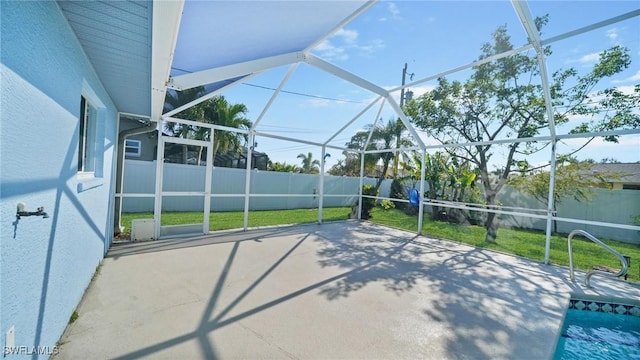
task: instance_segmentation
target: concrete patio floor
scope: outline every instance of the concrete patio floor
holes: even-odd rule
[[[365,222],[343,222],[252,230],[245,232],[220,232],[198,238],[165,240],[114,246],[103,263],[100,273],[89,287],[77,310],[79,318],[65,330],[57,359],[128,359],[149,358],[180,359],[241,359],[268,358],[317,359],[549,359],[552,355],[571,292],[634,298],[640,298],[640,286],[594,276],[591,289],[586,291],[581,285],[584,273],[577,273],[578,284],[570,282],[567,268],[552,266],[446,241],[437,240]]]

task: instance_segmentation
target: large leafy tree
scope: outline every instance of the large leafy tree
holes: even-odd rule
[[[460,143],[496,140],[500,138],[524,138],[534,136],[549,125],[546,113],[543,89],[540,79],[540,72],[535,55],[520,53],[475,66],[469,79],[462,82],[439,78],[437,87],[407,104],[406,110],[414,124],[442,143]],[[566,124],[573,115],[591,115],[593,119],[575,128],[574,132],[620,129],[640,126],[640,119],[634,111],[639,104],[640,87],[636,86],[635,94],[625,94],[615,88],[594,92],[595,88],[601,81],[626,69],[631,64],[627,49],[617,46],[600,53],[599,60],[587,75],[579,75],[576,69],[559,70],[552,74],[550,81],[550,92],[555,109],[554,120],[557,125]],[[489,144],[446,149],[452,155],[478,167],[486,205],[495,205],[497,195],[506,183],[515,164],[528,155],[541,149],[542,144],[515,142],[507,145]],[[481,60],[513,49],[506,27],[500,27],[492,34],[492,42],[482,45]],[[493,242],[497,236],[496,213],[488,213],[486,223],[486,241]],[[490,162],[498,162],[495,155],[499,149],[503,149],[504,160],[498,163],[496,174],[489,171]],[[535,19],[538,30],[546,23],[547,17]],[[550,48],[544,48],[545,55],[551,54]],[[616,141],[616,137],[606,137],[607,141]]]

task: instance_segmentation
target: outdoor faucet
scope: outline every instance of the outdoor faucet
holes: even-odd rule
[[[44,207],[40,207],[34,212],[30,211],[26,211],[26,205],[23,203],[18,203],[17,207],[17,211],[16,218],[19,219],[22,217],[31,216],[41,216],[44,218],[49,218],[49,215],[45,212],[44,211]]]

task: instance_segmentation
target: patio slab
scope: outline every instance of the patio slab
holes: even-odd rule
[[[569,280],[568,269],[431,238],[365,222],[343,222],[252,230],[245,232],[219,232],[197,238],[165,240],[113,246],[103,264],[100,273],[90,286],[78,308],[79,318],[65,330],[56,359],[177,359],[271,359],[275,358],[310,359],[402,358],[445,359],[546,359],[551,357],[571,292],[633,298],[640,298],[640,286],[594,276],[591,290]],[[582,281],[584,273],[577,273],[578,280]]]

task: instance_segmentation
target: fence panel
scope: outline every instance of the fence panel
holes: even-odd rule
[[[579,202],[573,199],[567,199],[562,201],[558,208],[558,216],[560,217],[630,225],[634,225],[634,216],[640,214],[640,191],[636,190],[619,190],[593,189],[594,195],[590,202]],[[640,244],[640,232],[632,230],[621,229],[592,225],[578,224],[566,222],[558,222],[558,232],[567,233],[576,229],[581,229],[586,231],[597,237],[600,237],[619,240],[627,242]]]
[[[305,195],[307,196],[284,197],[280,196],[252,197],[249,203],[249,210],[309,208],[318,207],[319,197],[313,195],[319,193],[319,175],[289,173],[251,170],[251,194],[272,194]],[[242,169],[215,167],[212,172],[212,192],[211,211],[239,211],[244,209],[244,199],[246,176],[246,171]],[[200,166],[177,164],[165,164],[163,187],[164,191],[203,191],[204,167]],[[134,160],[125,160],[124,193],[141,193],[153,195],[155,191],[155,176],[156,166],[155,162]],[[351,206],[356,202],[360,180],[352,177],[326,175],[324,179],[324,194],[337,195],[348,195],[343,197],[324,197],[323,207]],[[190,199],[186,197],[174,198],[165,196],[163,200],[163,211],[201,211],[203,207],[201,198],[197,197]],[[153,212],[154,199],[150,198],[126,198],[123,202],[123,212]],[[381,187],[381,196],[388,196],[390,180],[385,180]],[[363,183],[375,185],[377,179],[365,178]],[[236,197],[220,196],[230,194],[241,195]]]
[[[308,195],[308,197],[251,197],[250,202],[250,210],[308,208],[318,207],[319,198],[313,194],[319,192],[318,175],[287,173],[252,170],[251,179],[251,193],[256,194],[271,194]],[[578,202],[572,199],[564,199],[557,207],[557,217],[634,225],[633,217],[640,214],[640,191],[632,190],[619,190],[593,189],[594,195],[591,201]],[[205,168],[200,166],[173,164],[165,164],[164,190],[173,191],[202,191]],[[125,160],[124,193],[132,193],[155,194],[155,162],[132,160]],[[324,196],[323,207],[352,206],[356,202],[360,182],[358,178],[326,175],[324,179],[324,191],[326,195],[348,195],[344,197]],[[233,194],[244,195],[245,189],[246,173],[244,169],[224,168],[213,168],[212,179],[212,194],[224,195]],[[558,222],[558,232],[567,233],[575,229],[583,229],[596,236],[640,244],[640,235],[638,231],[563,222]],[[501,205],[531,209],[545,209],[547,204],[506,185],[497,197]],[[545,230],[546,220],[519,216],[501,215],[497,218],[501,227],[508,227]],[[163,211],[201,211],[203,207],[201,197],[179,198],[164,197]],[[211,202],[211,211],[239,211],[244,209],[244,197],[214,197]],[[123,212],[153,211],[153,198],[126,198],[123,202]],[[380,196],[389,197],[391,180],[385,180],[380,187]],[[375,185],[376,178],[364,178],[364,184]]]
[[[241,169],[214,167],[212,171],[212,195],[219,194],[225,195],[228,194],[244,194],[245,190],[246,174],[245,170]],[[211,200],[211,211],[234,211],[244,209],[244,197],[219,197],[213,196]]]

